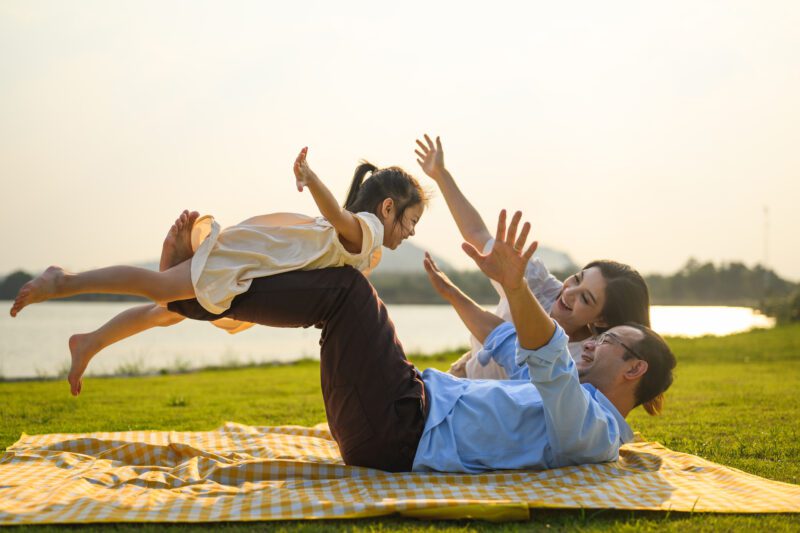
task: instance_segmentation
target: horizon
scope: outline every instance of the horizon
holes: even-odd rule
[[[184,207],[215,215],[223,227],[263,212],[318,213],[310,195],[296,192],[290,165],[301,147],[309,146],[309,163],[338,198],[343,197],[358,159],[406,168],[431,190],[436,188],[415,163],[414,140],[426,133],[442,136],[447,165],[492,232],[499,209],[522,210],[540,244],[567,253],[578,266],[600,257],[631,264],[643,274],[673,275],[692,257],[700,262],[760,264],[788,280],[800,282],[800,248],[797,244],[796,198],[800,198],[800,157],[792,143],[800,134],[800,3],[674,2],[664,6],[629,2],[595,4],[501,3],[486,9],[455,2],[379,5],[358,1],[290,5],[244,2],[232,6],[210,2],[67,3],[11,1],[0,3],[0,69],[0,184],[2,188],[0,273],[39,272],[52,263],[74,270],[150,261],[159,254],[164,234]],[[412,244],[434,251],[460,270],[472,267],[441,195],[436,191]]]
[[[442,270],[453,270],[463,272],[479,272],[478,268],[473,263],[472,268],[460,268],[455,266],[437,252],[420,247],[412,242],[405,241],[398,250],[408,246],[416,249],[420,254],[428,250]],[[686,259],[679,269],[672,272],[640,272],[646,278],[652,276],[673,276],[679,273],[690,262],[699,260],[691,257]],[[580,267],[567,252],[544,246],[538,249],[534,255],[541,258],[540,252],[544,250],[546,254],[562,254],[579,269]],[[386,272],[407,274],[412,272],[404,270],[391,270],[383,267],[388,255],[396,253],[397,251],[387,250],[381,263],[375,272]],[[4,272],[0,272],[0,282],[9,275],[19,271],[36,276],[45,270],[32,271],[19,268]],[[157,268],[159,262],[157,257],[149,260],[136,262],[131,265],[153,269]],[[783,277],[779,273],[772,271],[782,279],[792,283],[800,284],[800,280]],[[550,272],[557,273],[563,273],[563,269],[552,267],[544,262]],[[713,262],[714,266],[720,268],[738,261],[729,262]],[[750,270],[764,266],[757,263],[750,265],[743,263]],[[420,263],[419,271],[413,273],[424,273],[424,269]]]

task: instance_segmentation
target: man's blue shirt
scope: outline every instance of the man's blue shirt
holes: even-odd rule
[[[534,351],[519,347],[513,324],[503,323],[486,338],[485,347],[491,347],[492,356],[499,362],[511,358],[517,367],[524,366],[530,373],[531,381],[466,380],[457,378],[433,369],[427,369],[422,374],[430,409],[414,460],[413,470],[474,473],[503,469],[542,469],[615,460],[620,446],[634,438],[631,429],[611,402],[592,385],[579,383],[576,367],[567,349],[568,338],[559,325],[548,344]]]

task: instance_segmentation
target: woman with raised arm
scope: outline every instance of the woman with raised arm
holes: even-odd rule
[[[539,258],[532,258],[527,265],[524,278],[532,292],[542,306],[562,327],[570,339],[569,348],[574,358],[580,356],[580,342],[611,327],[630,322],[649,326],[649,293],[642,276],[628,265],[606,260],[594,261],[562,282],[552,276]],[[500,323],[511,319],[508,301],[501,285],[492,282],[501,299],[494,313],[486,312],[453,284],[436,266],[432,259],[427,258],[425,267],[437,292],[454,307],[471,333],[471,350],[451,366],[450,373],[459,377],[490,379],[505,379],[512,378],[507,369],[484,354],[481,361],[477,357],[488,334]],[[423,140],[416,140],[418,161],[424,172],[436,182],[464,240],[479,250],[486,252],[492,247],[494,240],[481,216],[461,191],[445,165],[442,144],[438,136],[434,142],[426,133]]]

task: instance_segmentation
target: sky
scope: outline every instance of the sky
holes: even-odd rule
[[[448,169],[492,229],[499,209],[522,210],[540,244],[567,252],[578,264],[605,257],[628,263],[645,273],[673,273],[692,256],[700,261],[765,263],[787,279],[800,280],[800,149],[800,2],[688,2],[352,2],[60,1],[0,0],[0,225],[0,275],[21,268],[35,273],[54,263],[73,270],[155,260],[171,223],[184,207],[211,214],[225,227],[257,214],[282,211],[316,214],[310,194],[296,192],[291,162],[302,146],[309,146],[309,164],[341,200],[359,160],[404,167],[435,193],[435,185],[415,164],[414,140],[426,132],[442,137]],[[434,194],[413,241],[465,269],[472,265],[460,249],[461,238],[440,194]]]

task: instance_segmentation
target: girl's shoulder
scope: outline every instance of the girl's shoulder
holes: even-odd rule
[[[366,211],[361,211],[354,213],[354,216],[382,225],[382,221],[373,213]]]
[[[382,238],[384,230],[383,222],[374,214],[369,212],[361,212],[353,213],[356,218],[360,221],[363,229],[365,229],[375,236],[380,236],[380,239],[375,239],[382,241]]]

